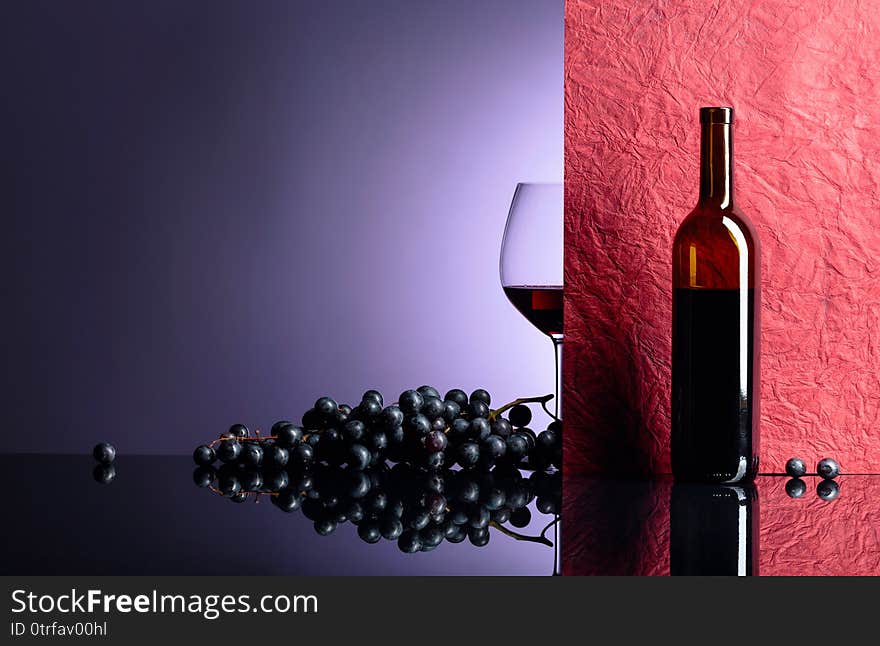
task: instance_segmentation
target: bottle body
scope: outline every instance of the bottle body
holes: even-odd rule
[[[679,227],[673,246],[672,425],[672,469],[676,480],[724,483],[736,483],[751,479],[757,473],[759,440],[760,348],[760,247],[755,229],[734,204],[732,188],[732,110],[728,122],[703,121],[700,202]]]

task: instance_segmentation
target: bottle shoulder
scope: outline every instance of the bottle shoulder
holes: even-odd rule
[[[738,245],[744,242],[748,247],[757,251],[761,248],[757,231],[750,219],[737,206],[722,209],[712,206],[707,207],[698,204],[685,218],[680,224],[675,235],[675,243],[697,240],[707,242],[714,240],[719,243],[729,242]]]

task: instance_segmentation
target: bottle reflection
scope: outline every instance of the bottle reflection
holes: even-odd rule
[[[717,485],[674,483],[672,491],[670,513],[670,572],[673,576],[686,575],[757,576],[759,555],[759,502],[755,484]]]

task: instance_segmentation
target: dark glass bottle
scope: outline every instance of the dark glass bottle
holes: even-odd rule
[[[757,576],[759,565],[760,516],[757,490],[753,483],[744,483],[740,486],[682,483],[674,483],[670,508],[670,574],[690,576]]]
[[[733,109],[724,107],[700,108],[701,138],[700,189],[699,203],[678,228],[673,245],[672,429],[671,438],[672,468],[676,480],[734,483],[750,479],[757,473],[759,430],[760,250],[757,234],[748,219],[737,209],[733,194],[732,130]]]

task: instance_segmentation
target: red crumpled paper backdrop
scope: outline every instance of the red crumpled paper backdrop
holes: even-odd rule
[[[565,82],[566,262],[565,465],[569,472],[668,472],[671,304],[671,244],[676,227],[695,204],[698,188],[699,106],[730,105],[735,107],[734,143],[736,200],[757,227],[763,247],[761,471],[780,472],[788,456],[799,455],[811,463],[824,456],[835,456],[847,473],[880,472],[880,76],[880,5],[874,3],[805,2],[797,0],[706,2],[689,1],[606,3],[595,0],[570,0],[566,3]]]

